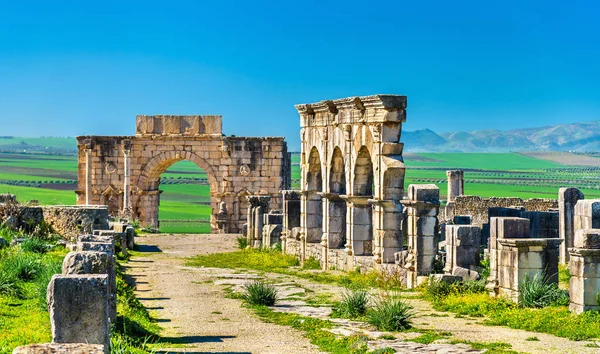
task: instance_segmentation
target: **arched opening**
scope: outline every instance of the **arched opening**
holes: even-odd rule
[[[160,231],[167,233],[211,233],[211,217],[213,213],[211,202],[210,187],[207,176],[204,170],[191,161],[183,160],[174,163],[167,168],[165,172],[160,175],[158,188],[162,191],[159,196],[158,218]]]
[[[306,216],[306,241],[310,243],[317,243],[321,241],[322,231],[323,208],[321,198],[318,193],[322,191],[323,186],[322,179],[322,165],[319,152],[317,148],[313,147],[310,152],[308,160],[309,164],[307,174],[307,184],[306,188],[308,192],[306,196],[306,208],[305,212]]]
[[[328,222],[328,244],[329,248],[344,248],[346,241],[346,215],[347,209],[345,201],[338,197],[346,194],[346,174],[344,158],[339,147],[335,147],[331,161],[329,179],[329,189],[331,194],[328,205],[328,213],[329,217]]]
[[[366,146],[362,146],[358,152],[354,168],[354,179],[353,184],[354,206],[352,212],[352,239],[354,255],[373,255],[373,217],[372,206],[368,203],[368,199],[373,199],[374,184],[373,165],[370,154]]]

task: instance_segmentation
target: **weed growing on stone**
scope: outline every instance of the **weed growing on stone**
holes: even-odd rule
[[[244,291],[242,294],[242,298],[247,304],[252,305],[259,305],[272,306],[276,303],[278,299],[278,295],[277,290],[273,285],[259,280],[255,280],[244,285]]]
[[[459,340],[449,342],[452,344],[466,344],[470,345],[473,349],[478,350],[486,350],[485,353],[488,354],[519,354],[518,352],[511,349],[512,345],[508,343],[502,342],[475,342]]]
[[[423,331],[421,335],[415,338],[410,339],[406,341],[419,343],[424,344],[430,344],[438,340],[450,337],[453,334],[450,332],[439,331],[425,330],[427,331]]]

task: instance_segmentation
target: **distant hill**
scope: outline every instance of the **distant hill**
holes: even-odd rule
[[[513,151],[575,151],[579,152],[600,151],[600,121],[555,125],[551,126],[503,131],[497,130],[485,130],[466,132],[462,131],[437,134],[429,129],[403,132],[401,141],[405,143],[405,150],[416,152],[422,151],[441,152],[490,152]]]
[[[77,153],[77,142],[75,138],[71,137],[45,137],[31,138],[8,136],[0,136],[0,152],[23,153],[40,153],[66,155],[72,155]]]

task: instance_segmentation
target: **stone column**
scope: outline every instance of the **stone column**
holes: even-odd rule
[[[433,184],[416,185],[412,183],[409,187],[409,195],[408,200],[405,205],[407,208],[407,225],[408,249],[411,261],[407,275],[407,285],[410,289],[415,287],[421,282],[416,278],[429,275],[433,269],[433,264],[438,251],[437,246],[438,221],[437,217],[439,210],[439,188]]]
[[[454,202],[456,197],[464,195],[464,172],[461,170],[450,170],[446,171],[447,177],[448,189],[447,194],[447,203]]]
[[[569,265],[571,274],[569,294],[570,294],[570,311],[576,313],[581,313],[588,310],[592,310],[596,311],[600,310],[597,295],[600,289],[600,229],[581,229],[576,231],[574,242],[574,247],[569,249],[570,259]]]
[[[130,182],[131,177],[130,176],[131,172],[130,163],[130,149],[123,149],[124,157],[124,173],[123,206],[123,211],[125,215],[130,215],[131,211],[131,193],[130,188],[131,180]]]
[[[85,201],[86,199],[86,205],[91,205],[92,203],[92,177],[93,173],[92,164],[92,149],[86,147],[85,151],[86,157],[86,196]]]
[[[575,206],[579,200],[584,199],[584,194],[576,188],[560,188],[558,193],[559,215],[559,236],[563,241],[560,247],[560,264],[566,264],[569,260],[569,254],[568,249],[574,246],[573,245],[575,232],[574,223],[574,214]]]
[[[302,191],[302,204],[303,208],[301,212],[303,223],[303,229],[307,243],[320,243],[322,235],[323,203],[317,191]]]
[[[252,246],[255,248],[260,248],[261,246],[262,241],[263,219],[264,208],[261,206],[259,206],[255,208],[254,219],[254,233],[253,242]]]

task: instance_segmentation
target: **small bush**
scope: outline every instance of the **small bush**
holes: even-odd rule
[[[414,315],[412,311],[412,307],[408,305],[400,299],[386,298],[379,301],[372,309],[368,311],[367,316],[368,322],[373,325],[379,330],[388,331],[398,331],[410,328],[411,326],[411,319]]]
[[[558,288],[556,284],[549,282],[538,274],[537,274],[532,279],[527,274],[522,284],[519,285],[519,304],[521,307],[536,308],[540,308],[550,306],[564,306],[568,305],[570,301],[568,292]]]
[[[485,292],[485,285],[484,280],[469,280],[460,282],[450,283],[443,281],[430,278],[429,282],[425,290],[427,296],[433,300],[438,300],[453,294],[453,295],[464,294],[476,294]]]
[[[273,285],[259,280],[257,280],[247,283],[244,287],[244,292],[242,295],[242,299],[247,303],[251,305],[258,305],[273,306],[277,302],[278,298],[277,289]]]
[[[368,304],[369,296],[367,291],[358,289],[359,290],[347,290],[342,293],[342,299],[334,308],[334,315],[339,317],[348,318],[356,318],[365,315],[368,309]]]
[[[245,237],[238,237],[236,240],[238,249],[242,249],[240,250],[246,249],[249,245],[248,239]]]
[[[44,241],[36,237],[32,237],[27,239],[22,243],[21,244],[21,249],[24,251],[42,254],[47,252],[49,249],[49,245],[44,242]]]
[[[20,294],[20,289],[17,285],[18,280],[13,274],[0,269],[0,295],[19,296]]]

